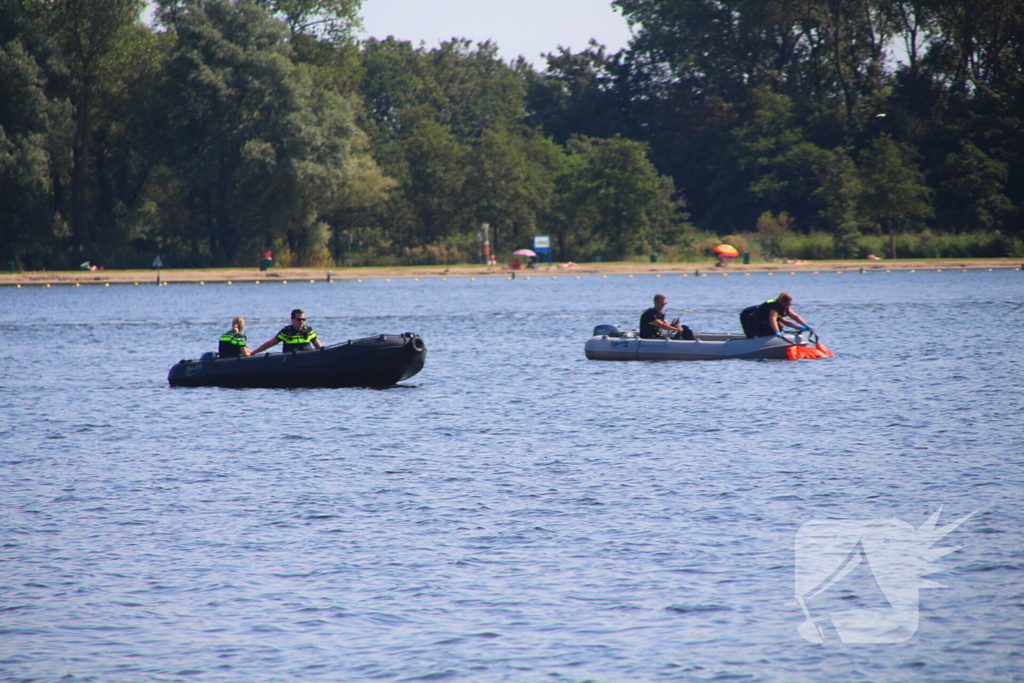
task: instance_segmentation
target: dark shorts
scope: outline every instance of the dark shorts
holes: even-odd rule
[[[745,335],[749,338],[775,335],[772,329],[768,319],[760,314],[759,306],[752,306],[743,310],[740,315],[740,321]]]

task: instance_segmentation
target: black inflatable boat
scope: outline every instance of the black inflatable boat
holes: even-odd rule
[[[359,387],[388,387],[417,374],[424,365],[427,350],[423,341],[417,334],[407,333],[401,335],[380,335],[306,351],[283,353],[267,353],[249,357],[221,358],[215,353],[207,353],[197,360],[182,360],[170,368],[168,379],[169,385],[190,387],[203,386],[269,388],[321,387],[326,388]]]

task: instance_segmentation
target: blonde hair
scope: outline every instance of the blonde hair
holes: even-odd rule
[[[245,322],[244,318],[240,317],[235,317],[232,321],[232,330],[236,333],[240,334],[244,331],[245,327]]]

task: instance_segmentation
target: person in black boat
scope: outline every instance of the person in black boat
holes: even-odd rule
[[[681,333],[682,339],[692,340],[696,337],[690,327],[683,325],[677,327],[665,322],[665,315],[663,311],[667,303],[667,298],[661,294],[656,294],[653,300],[654,306],[644,311],[641,316],[640,323],[639,336],[644,339],[658,338],[661,331]]]
[[[740,319],[743,330],[748,338],[767,336],[781,336],[781,330],[784,325],[788,325],[800,331],[807,331],[811,329],[803,318],[790,308],[793,300],[792,296],[784,292],[775,299],[768,300],[758,305],[747,307],[740,313]]]
[[[232,322],[232,329],[222,335],[219,339],[219,346],[218,353],[221,358],[228,358],[251,355],[250,351],[247,347],[247,340],[244,333],[245,327],[245,320],[241,317],[235,317]]]
[[[291,324],[282,329],[275,337],[269,340],[252,352],[255,355],[280,343],[284,344],[283,351],[287,352],[308,350],[312,346],[319,349],[323,346],[313,329],[305,324],[306,320],[306,313],[300,309],[294,309],[291,315]]]

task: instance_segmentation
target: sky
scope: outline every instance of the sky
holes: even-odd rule
[[[626,46],[631,36],[625,19],[611,8],[611,0],[364,0],[361,13],[365,29],[359,37],[385,38],[390,35],[398,39],[412,41],[416,47],[422,41],[429,48],[454,37],[471,39],[474,43],[490,40],[497,44],[501,58],[512,61],[521,55],[539,69],[546,65],[541,55],[556,51],[561,45],[576,53],[586,48],[591,37],[606,46],[611,54]]]

